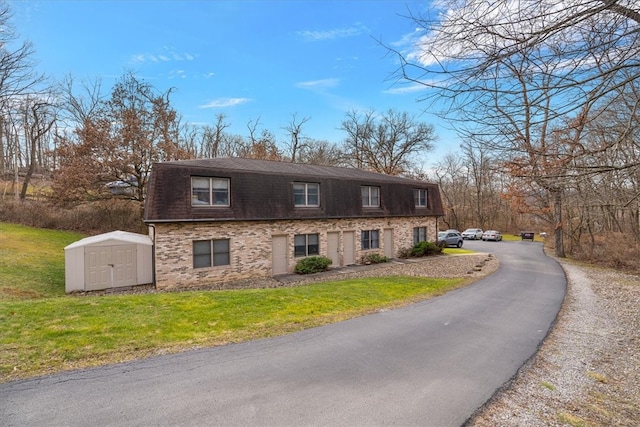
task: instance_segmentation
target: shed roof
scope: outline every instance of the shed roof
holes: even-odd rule
[[[65,247],[64,250],[87,246],[96,245],[108,241],[116,241],[121,242],[124,244],[133,244],[154,245],[150,237],[146,235],[140,234],[117,230],[117,231],[110,232],[81,239]]]

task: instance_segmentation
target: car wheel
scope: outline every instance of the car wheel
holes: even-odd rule
[[[457,244],[457,247],[460,248],[463,246],[463,242],[461,241],[460,240]]]

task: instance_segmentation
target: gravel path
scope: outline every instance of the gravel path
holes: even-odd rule
[[[568,291],[556,324],[537,354],[520,371],[515,378],[469,421],[467,425],[476,427],[517,426],[640,426],[640,276],[591,267],[578,266],[565,261],[560,261],[568,277]]]

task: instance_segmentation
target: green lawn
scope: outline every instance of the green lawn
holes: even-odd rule
[[[435,279],[415,277],[388,277],[328,282],[289,288],[222,291],[202,291],[100,296],[68,296],[64,294],[64,258],[63,247],[82,236],[76,234],[34,229],[0,223],[0,245],[2,252],[0,307],[0,382],[64,370],[116,362],[197,347],[217,345],[279,335],[292,332],[426,299],[467,284],[469,279]]]
[[[39,298],[65,295],[64,273],[64,247],[71,243],[84,237],[78,233],[47,230],[0,222],[0,300],[31,298]]]

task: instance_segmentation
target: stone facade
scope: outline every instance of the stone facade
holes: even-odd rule
[[[296,263],[301,257],[294,257],[294,236],[301,234],[319,234],[319,255],[328,256],[328,232],[338,232],[338,254],[339,266],[345,265],[345,243],[350,244],[344,237],[353,234],[353,259],[354,263],[361,263],[363,256],[369,253],[390,254],[395,258],[399,250],[413,246],[413,231],[415,227],[426,227],[428,240],[435,241],[437,232],[436,216],[417,216],[413,217],[398,217],[265,221],[224,221],[157,223],[152,227],[155,249],[156,288],[162,289],[188,288],[255,278],[272,276],[274,272],[273,237],[286,236],[286,253],[282,253],[286,260],[286,272],[293,273]],[[210,239],[229,239],[230,264],[203,268],[193,268],[193,241]],[[372,250],[362,250],[360,237],[363,230],[378,230],[380,247]],[[392,242],[385,241],[388,236],[392,236]]]

